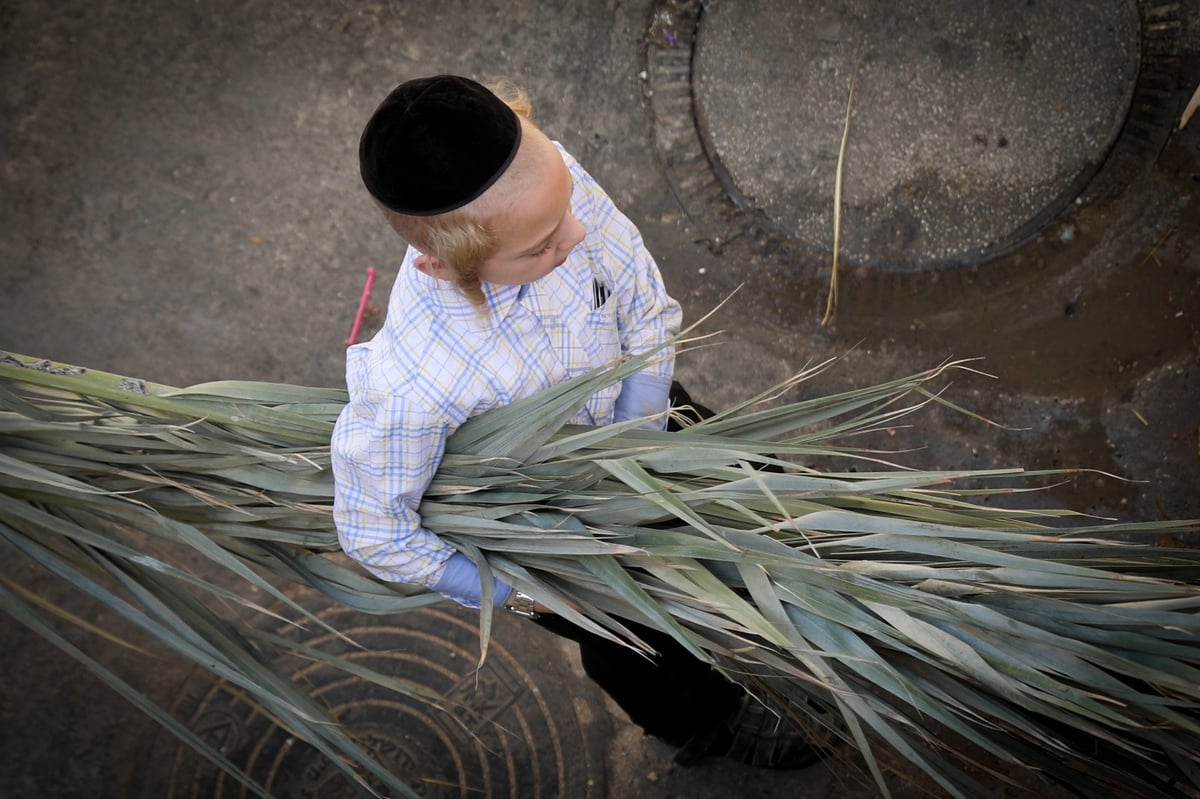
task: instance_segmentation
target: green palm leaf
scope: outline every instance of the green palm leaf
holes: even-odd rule
[[[1096,523],[1063,510],[1001,509],[985,503],[993,495],[1019,496],[1019,470],[921,472],[889,467],[844,441],[943,400],[938,379],[966,364],[950,364],[876,386],[790,403],[769,402],[814,370],[681,433],[652,433],[627,424],[598,429],[565,424],[597,388],[643,367],[650,353],[474,418],[456,432],[421,508],[423,521],[477,562],[586,628],[640,647],[622,619],[661,629],[778,706],[847,740],[886,794],[878,748],[891,750],[924,770],[951,796],[980,796],[983,790],[966,772],[986,757],[1028,766],[1097,795],[1172,796],[1200,789],[1200,591],[1197,553],[1154,546],[1156,535],[1196,530],[1191,523]],[[78,586],[161,641],[247,691],[282,724],[338,764],[352,780],[377,779],[400,795],[412,795],[296,686],[273,670],[270,653],[297,647],[254,624],[269,610],[242,596],[261,591],[301,625],[323,623],[282,589],[298,580],[355,609],[386,614],[439,601],[437,596],[377,581],[339,557],[332,528],[328,438],[344,392],[228,381],[178,389],[17,356],[0,357],[0,533],[12,547]],[[306,656],[443,708],[447,702],[403,682],[403,675],[376,675],[334,655],[305,648]],[[2,592],[0,606],[46,636],[56,635],[16,593]],[[101,674],[191,744],[187,730],[138,699],[113,674]],[[482,653],[491,628],[490,596],[481,615]],[[869,471],[820,469],[856,457]],[[236,602],[247,618],[217,611]],[[62,647],[96,669],[85,653]]]

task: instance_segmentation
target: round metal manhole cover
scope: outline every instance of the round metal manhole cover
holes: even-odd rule
[[[377,758],[419,796],[449,799],[555,799],[566,796],[599,799],[604,796],[604,746],[609,727],[597,689],[570,673],[550,641],[546,656],[546,641],[534,641],[528,636],[548,634],[510,618],[497,618],[486,662],[479,670],[477,613],[441,606],[385,617],[369,616],[338,607],[318,614],[354,644],[324,632],[303,638],[306,644],[449,698],[453,705],[443,710],[329,666],[297,659],[280,665]],[[273,723],[250,698],[233,686],[197,672],[184,689],[174,714],[277,797],[349,798],[362,795],[329,760]],[[255,795],[167,734],[150,757],[143,796],[159,799],[246,797]],[[294,626],[275,630],[278,635],[298,636]],[[520,660],[509,650],[514,644],[523,652]]]
[[[759,251],[786,250],[796,264],[828,257],[833,250],[835,185],[844,130],[839,254],[843,262],[881,272],[922,272],[980,263],[1021,246],[1067,212],[1109,160],[1148,95],[1155,95],[1153,61],[1163,34],[1155,25],[1172,12],[1161,4],[1121,0],[1042,0],[1026,2],[943,3],[938,0],[807,0],[801,3],[757,3],[750,0],[711,0],[707,2],[660,2],[651,20],[647,52],[648,90],[657,144],[684,211],[718,251],[737,238],[756,240]]]

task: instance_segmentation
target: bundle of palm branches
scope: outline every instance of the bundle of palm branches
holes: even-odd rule
[[[1176,797],[1200,792],[1200,560],[1193,551],[1157,546],[1158,535],[1195,530],[1194,523],[1103,523],[1062,510],[1021,508],[999,498],[1021,497],[1021,470],[934,472],[895,468],[844,444],[854,433],[881,428],[939,398],[936,388],[957,363],[878,385],[791,403],[777,399],[809,373],[680,432],[654,434],[630,422],[597,429],[566,424],[590,394],[644,366],[646,355],[473,418],[456,431],[420,509],[423,521],[474,560],[486,577],[494,572],[578,625],[636,647],[643,646],[629,621],[664,631],[780,710],[847,746],[888,794],[877,751],[889,751],[920,768],[950,796],[986,796],[995,763],[1028,766],[1088,796]],[[250,382],[213,383],[179,389],[15,355],[0,356],[0,535],[14,548],[77,586],[166,644],[246,691],[287,728],[330,758],[365,790],[368,777],[398,795],[414,796],[298,687],[274,671],[266,651],[297,645],[220,610],[231,602],[266,613],[246,597],[264,592],[308,624],[322,623],[280,588],[297,579],[360,611],[392,613],[438,601],[438,597],[375,580],[340,557],[332,527],[328,435],[346,397],[342,391]],[[253,780],[55,630],[45,605],[5,578],[0,606],[82,660],[218,765],[260,792]],[[303,652],[434,704],[442,702],[398,678],[372,673],[330,654]],[[479,623],[484,654],[492,625],[491,597],[485,596]]]

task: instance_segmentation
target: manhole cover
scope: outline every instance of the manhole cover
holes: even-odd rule
[[[414,610],[385,619],[337,608],[319,615],[363,648],[359,649],[331,635],[314,636],[305,643],[444,695],[458,703],[453,711],[440,710],[329,667],[298,660],[287,670],[384,764],[420,796],[462,799],[579,797],[597,799],[604,796],[603,748],[608,724],[595,689],[583,684],[552,658],[531,656],[538,646],[523,644],[520,661],[504,645],[538,631],[499,617],[484,667],[477,671],[478,647],[477,614],[454,607]],[[275,725],[240,690],[197,673],[177,702],[176,715],[277,796],[334,799],[361,795],[328,760]],[[153,756],[143,796],[206,799],[253,795],[168,735]],[[295,629],[279,629],[278,634],[296,636]]]
[[[750,0],[712,0],[703,3],[659,2],[651,22],[647,52],[647,79],[657,143],[683,209],[718,250],[737,239],[754,241],[759,252],[785,252],[794,265],[828,257],[833,248],[835,180],[851,85],[854,89],[843,168],[840,256],[846,264],[892,273],[933,271],[983,262],[1027,242],[1068,211],[1113,155],[1118,142],[1149,115],[1155,117],[1148,139],[1169,131],[1156,59],[1164,55],[1162,41],[1178,35],[1177,5],[1119,0],[1041,0],[1037,3],[843,0],[806,0],[800,3],[757,3]]]

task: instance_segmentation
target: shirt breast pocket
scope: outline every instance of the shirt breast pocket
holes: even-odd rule
[[[588,355],[592,366],[602,366],[613,365],[621,354],[620,334],[615,306],[616,302],[608,301],[587,314],[586,322],[588,330]]]
[[[622,352],[615,302],[610,301],[588,313],[586,322],[588,329],[587,343],[589,368],[616,366]],[[617,381],[596,393],[587,403],[587,408],[591,415],[594,424],[602,425],[611,423],[616,400],[621,388],[620,382]]]

